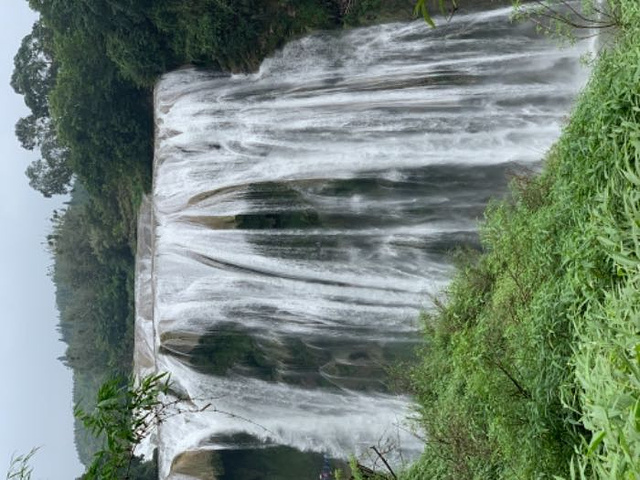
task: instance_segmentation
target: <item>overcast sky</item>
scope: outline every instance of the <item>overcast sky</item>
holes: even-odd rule
[[[23,36],[29,32],[36,17],[28,8],[26,0],[2,0],[0,7],[0,93],[1,97],[0,122],[0,287],[0,297],[2,330],[0,336],[0,370],[2,386],[0,397],[0,479],[4,477],[12,453],[26,453],[34,446],[41,447],[34,460],[34,480],[73,480],[82,472],[74,447],[71,390],[71,372],[56,359],[65,352],[56,330],[57,316],[54,305],[54,290],[47,272],[53,261],[43,245],[49,229],[49,219],[54,208],[59,207],[62,200],[47,200],[28,186],[24,170],[34,158],[33,153],[22,150],[15,139],[13,131],[16,119],[29,113],[19,96],[15,95],[9,85],[14,55]]]

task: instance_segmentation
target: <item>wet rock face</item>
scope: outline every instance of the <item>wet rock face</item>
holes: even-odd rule
[[[216,480],[221,472],[219,462],[219,457],[216,452],[212,451],[189,451],[179,454],[174,460],[171,466],[171,477],[177,479],[183,475],[192,479],[205,480]]]

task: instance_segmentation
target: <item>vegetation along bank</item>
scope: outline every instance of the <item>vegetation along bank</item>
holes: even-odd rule
[[[540,176],[520,176],[513,179],[511,199],[489,205],[481,230],[484,252],[461,255],[457,276],[434,314],[424,316],[425,342],[419,366],[413,370],[410,381],[417,398],[419,422],[427,434],[424,456],[403,475],[407,479],[513,479],[564,478],[640,479],[640,3],[635,0],[615,0],[608,3],[618,23],[617,37],[609,49],[602,51],[588,85],[580,97],[560,139],[548,154],[544,170]]]

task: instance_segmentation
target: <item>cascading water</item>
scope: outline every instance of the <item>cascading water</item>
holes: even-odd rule
[[[242,433],[253,439],[344,457],[365,450],[390,435],[409,456],[419,453],[422,444],[403,427],[411,399],[391,393],[386,365],[409,357],[418,339],[418,316],[451,275],[448,253],[457,246],[476,242],[475,224],[490,197],[504,193],[506,172],[517,167],[535,168],[554,139],[585,74],[579,64],[580,46],[560,50],[526,26],[509,23],[509,8],[458,16],[433,31],[420,22],[384,25],[344,32],[316,34],[293,42],[264,62],[258,74],[227,76],[190,68],[166,75],[156,88],[156,150],[152,215],[142,219],[138,275],[137,371],[169,371],[179,394],[233,415],[208,410],[175,416],[158,431],[161,478],[176,477],[177,459],[185,452],[232,448]]]

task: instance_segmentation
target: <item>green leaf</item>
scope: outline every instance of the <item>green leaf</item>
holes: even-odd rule
[[[593,454],[593,453],[603,441],[606,435],[606,431],[601,431],[593,437],[587,450],[587,451],[586,455],[589,456]]]
[[[418,16],[421,15],[426,23],[433,28],[437,27],[436,26],[433,20],[430,15],[426,4],[426,0],[417,0],[414,10],[414,16]]]

